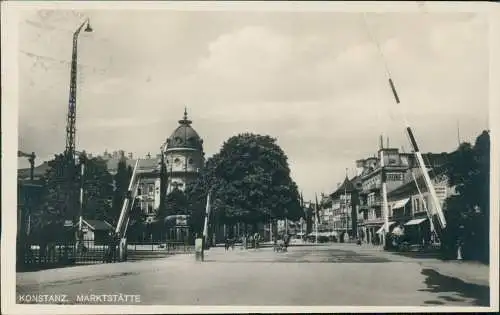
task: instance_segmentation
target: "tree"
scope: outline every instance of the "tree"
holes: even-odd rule
[[[447,174],[450,186],[455,187],[457,195],[448,197],[445,204],[445,214],[447,221],[447,228],[444,235],[443,246],[448,256],[453,256],[456,251],[456,244],[459,239],[464,243],[464,258],[477,259],[487,262],[489,258],[489,184],[490,162],[490,140],[488,131],[483,131],[476,139],[474,146],[468,143],[462,143],[456,151],[450,154],[449,162],[447,168]]]
[[[83,183],[83,190],[84,194],[83,203],[83,217],[88,219],[101,220],[105,220],[113,225],[117,220],[117,215],[112,211],[113,183],[112,175],[108,172],[106,161],[101,158],[97,158],[87,159],[85,158],[85,169]]]
[[[163,222],[167,216],[174,215],[189,215],[188,209],[188,205],[185,193],[181,189],[175,188],[166,196],[165,200],[165,204],[164,211],[158,211],[156,218],[158,222]]]
[[[54,159],[48,162],[49,167],[42,180],[44,188],[42,192],[41,201],[41,205],[35,209],[32,215],[34,224],[33,228],[35,236],[48,241],[55,241],[61,237],[61,233],[65,221],[70,220],[76,222],[78,218],[80,208],[79,197],[79,188],[82,183],[82,179],[80,171],[80,166],[67,161],[63,154],[59,154],[54,157]],[[111,176],[107,170],[106,164],[103,160],[98,158],[88,159],[83,154],[79,159],[85,163],[84,188],[83,217],[91,219],[101,219],[105,218],[109,215],[110,201],[112,195]],[[67,181],[69,176],[72,181]]]
[[[199,216],[203,216],[207,194],[211,189],[214,213],[222,223],[232,224],[242,222],[254,226],[269,220],[284,219],[298,220],[303,214],[300,204],[297,186],[290,176],[290,171],[286,155],[276,143],[276,139],[267,136],[245,133],[230,138],[224,143],[220,152],[207,160],[206,165],[198,181],[189,187],[188,194],[190,201],[190,206],[196,207],[192,211]]]

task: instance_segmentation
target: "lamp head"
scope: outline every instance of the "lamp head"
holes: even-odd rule
[[[88,20],[87,25],[84,31],[87,32],[93,32],[93,30],[91,26],[90,27],[90,23]]]

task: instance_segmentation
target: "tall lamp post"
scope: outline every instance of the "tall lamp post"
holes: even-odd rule
[[[72,188],[74,187],[76,171],[74,171],[76,159],[75,155],[76,153],[75,149],[76,121],[76,102],[77,80],[77,68],[78,42],[78,38],[84,26],[86,26],[84,30],[86,32],[93,32],[88,19],[87,18],[76,30],[73,35],[72,57],[71,62],[70,83],[69,102],[66,132],[66,146],[65,151],[68,186],[71,190],[69,198],[71,208],[76,205],[75,198],[76,195]],[[80,240],[81,228],[81,213],[80,211],[79,220],[79,238]],[[81,212],[81,204],[80,206],[80,210]]]

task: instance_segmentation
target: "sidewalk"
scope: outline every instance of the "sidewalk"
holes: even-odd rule
[[[343,244],[338,247],[340,247],[352,250],[359,253],[365,253],[376,256],[387,258],[391,260],[396,260],[402,262],[417,263],[426,268],[430,268],[445,276],[456,278],[468,283],[486,286],[489,286],[489,266],[481,263],[468,261],[460,261],[454,260],[448,261],[444,261],[438,258],[422,258],[399,255],[398,253],[383,250],[382,246],[378,246],[367,244],[361,246],[348,244]]]
[[[129,274],[139,273],[152,272],[165,268],[165,264],[171,263],[176,264],[194,261],[194,254],[183,254],[181,255],[175,255],[163,258],[148,260],[103,264],[86,265],[71,267],[56,268],[31,272],[20,272],[16,273],[16,286],[28,286],[49,283],[66,282],[74,280],[82,280],[99,279],[105,277],[112,277]]]

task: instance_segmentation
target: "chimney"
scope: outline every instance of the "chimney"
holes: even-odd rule
[[[128,153],[128,158],[131,159],[133,159],[133,153],[131,152]]]

